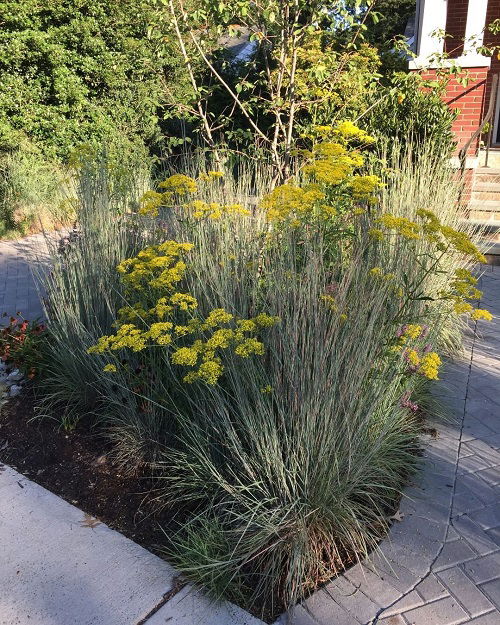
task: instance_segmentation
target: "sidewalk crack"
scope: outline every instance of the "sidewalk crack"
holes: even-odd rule
[[[164,594],[158,604],[155,605],[141,620],[136,623],[136,625],[147,625],[147,621],[165,605],[169,601],[185,587],[188,581],[182,579],[180,575],[173,578],[173,585],[171,589]]]

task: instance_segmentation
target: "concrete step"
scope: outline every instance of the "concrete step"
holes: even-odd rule
[[[496,210],[487,210],[474,209],[470,207],[466,218],[473,220],[488,221],[500,221],[500,207]]]
[[[500,206],[500,189],[498,192],[486,191],[477,190],[477,186],[474,186],[471,195],[471,200],[480,202],[489,201],[496,201]]]
[[[500,175],[500,167],[498,168],[493,167],[489,166],[490,167],[486,167],[482,166],[484,167],[479,167],[475,170],[477,174],[489,174]]]
[[[495,193],[500,192],[500,182],[477,182],[473,187],[473,191]]]
[[[477,229],[487,232],[495,232],[500,230],[500,220],[496,220],[490,219],[486,220],[480,219],[464,218],[460,221],[465,224],[469,224],[477,227]]]
[[[493,168],[487,167],[480,167],[475,170],[475,183],[500,183],[500,169]]]
[[[500,167],[500,153],[497,148],[491,148],[489,152],[488,161],[488,166],[497,168]],[[483,166],[486,162],[486,150],[480,150],[479,157],[479,164]]]
[[[469,204],[469,208],[476,210],[500,210],[500,201],[494,200],[484,200],[478,201],[473,199]]]
[[[460,221],[465,225],[473,225],[481,237],[481,242],[486,244],[491,243],[500,243],[500,219],[496,220],[492,219],[484,219],[464,218]]]
[[[496,256],[500,255],[500,242],[493,241],[489,240],[486,240],[478,242],[477,246],[483,254],[491,255]]]

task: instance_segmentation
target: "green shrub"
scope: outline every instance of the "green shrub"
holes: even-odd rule
[[[150,2],[131,0],[116,2],[109,0],[56,0],[43,4],[35,0],[7,0],[0,3],[0,19],[2,26],[0,37],[0,150],[10,150],[17,145],[20,137],[27,137],[41,148],[49,159],[64,158],[77,145],[92,139],[103,142],[121,136],[124,142],[139,146],[146,142],[153,142],[160,132],[158,115],[164,100],[164,78],[170,78],[171,90],[182,100],[182,77],[177,74],[180,66],[175,53],[168,46],[168,31],[163,33],[162,48],[150,39],[148,30],[154,17]]]
[[[388,83],[383,84],[372,93],[366,114],[362,118],[363,125],[368,131],[381,140],[390,143],[397,141],[414,145],[426,143],[444,158],[450,157],[456,144],[452,130],[452,124],[457,114],[445,104],[441,97],[441,89],[423,80],[421,76],[415,73],[395,73]]]

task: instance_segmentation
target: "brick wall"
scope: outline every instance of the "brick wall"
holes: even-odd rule
[[[458,110],[458,115],[453,125],[453,130],[458,142],[457,153],[471,137],[480,125],[482,119],[485,103],[485,92],[488,75],[488,68],[468,68],[469,81],[466,87],[460,84],[456,79],[452,79],[447,86],[446,93],[443,100],[453,109]],[[434,70],[429,70],[422,74],[424,78],[431,80],[435,79],[436,73]],[[477,141],[471,146],[468,153],[474,155],[477,149]]]
[[[453,125],[453,130],[458,141],[457,154],[478,128],[489,106],[491,93],[492,78],[495,73],[500,74],[500,60],[497,53],[492,56],[490,68],[468,68],[463,71],[468,73],[469,80],[467,86],[463,86],[454,79],[449,82],[444,99],[447,104],[459,113]],[[463,42],[459,41],[464,38],[468,10],[474,10],[474,0],[448,0],[448,9],[446,31],[454,37],[445,39],[445,49],[453,59],[463,54]],[[486,19],[486,25],[490,24],[496,19],[500,18],[500,0],[489,0]],[[494,35],[486,28],[484,38],[484,45],[489,46],[500,45],[500,35]],[[476,154],[480,138],[470,146],[468,154],[472,156]],[[422,74],[424,78],[432,80],[436,77],[435,71],[429,70]],[[496,138],[500,144],[500,131],[498,136],[493,138],[494,143]]]
[[[469,4],[469,0],[448,0],[448,7],[446,27],[446,33],[451,37],[446,37],[444,44],[445,50],[451,58],[457,58],[463,53],[465,32],[466,32],[466,23]]]

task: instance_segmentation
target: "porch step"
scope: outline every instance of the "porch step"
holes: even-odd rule
[[[475,169],[476,174],[491,174],[500,175],[500,168],[488,167],[486,167],[482,166],[484,167],[479,167]]]
[[[487,167],[480,167],[475,170],[475,188],[478,184],[485,183],[489,183],[491,184],[500,183],[500,169],[493,168]]]
[[[472,201],[478,201],[482,202],[487,201],[494,201],[500,204],[500,191],[496,192],[486,191],[478,191],[477,188],[478,184],[472,188],[471,197]]]
[[[473,187],[473,190],[479,192],[496,193],[500,192],[500,182],[493,182],[485,181],[483,182],[476,182]]]
[[[475,210],[488,210],[493,211],[495,210],[500,211],[500,199],[498,200],[472,200],[469,204],[469,208]]]
[[[462,223],[471,225],[475,226],[479,229],[483,229],[486,232],[495,232],[500,231],[500,220],[496,220],[468,219],[465,218],[461,220]]]
[[[483,219],[465,218],[460,221],[465,225],[474,226],[480,236],[478,245],[483,253],[486,248],[500,244],[500,220],[488,219]]]

